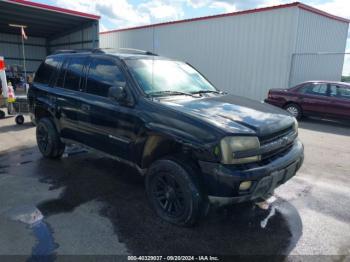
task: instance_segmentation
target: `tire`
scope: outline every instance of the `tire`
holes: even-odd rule
[[[283,108],[291,114],[297,119],[300,120],[302,117],[302,110],[300,106],[294,103],[289,103],[291,104],[288,104]]]
[[[152,164],[146,176],[145,183],[147,195],[150,203],[155,212],[164,220],[173,224],[180,226],[191,226],[195,224],[206,210],[207,205],[199,183],[196,178],[195,169],[187,162],[174,157],[169,157],[164,159],[158,160]]]
[[[5,117],[5,112],[1,110],[0,111],[0,119],[4,119]]]
[[[48,118],[42,118],[37,125],[36,132],[36,134],[37,144],[40,151],[44,157],[53,159],[60,158],[64,152],[65,146],[65,144],[61,142],[60,137],[52,120]]]
[[[24,119],[23,115],[18,115],[17,117],[16,115],[15,121],[17,125],[22,125],[24,123]]]

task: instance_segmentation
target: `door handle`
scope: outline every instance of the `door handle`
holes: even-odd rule
[[[85,111],[89,111],[90,109],[90,105],[83,104],[82,106],[81,104],[81,109]]]

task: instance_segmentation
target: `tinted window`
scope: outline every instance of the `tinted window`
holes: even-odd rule
[[[54,86],[63,88],[67,65],[68,64],[68,60],[66,59],[63,63],[61,67],[60,68],[56,82]]]
[[[126,82],[123,74],[119,68],[114,61],[107,59],[100,58],[96,58],[91,61],[87,79],[86,91],[89,93],[101,96],[108,97],[108,91],[111,86],[116,86],[120,85],[120,82]]]
[[[300,89],[300,92],[306,94],[317,95],[321,95],[326,96],[327,94],[327,84],[323,84],[325,83],[321,84],[310,84],[306,85]]]
[[[330,92],[331,96],[336,97],[347,99],[349,99],[350,101],[350,88],[344,87],[345,86],[335,85],[331,85],[330,88]]]
[[[65,88],[78,91],[80,88],[80,82],[84,65],[85,59],[85,57],[72,57],[71,59],[70,57],[67,67],[65,77],[64,88]]]
[[[344,87],[345,86],[340,86],[338,89],[338,96],[342,97],[340,98],[350,99],[350,88]]]
[[[336,85],[330,85],[330,96],[337,96],[337,92],[338,86]]]
[[[47,58],[40,66],[35,75],[35,77],[34,81],[38,83],[45,84],[49,84],[50,80],[54,73],[56,67],[58,66],[59,62],[58,58],[56,57],[49,57],[51,58]]]

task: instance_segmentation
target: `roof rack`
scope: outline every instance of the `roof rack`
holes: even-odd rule
[[[102,49],[98,48],[95,48],[91,49],[71,49],[57,50],[52,53],[53,55],[56,54],[73,53],[104,53]]]
[[[145,50],[138,49],[128,48],[119,48],[119,50],[128,52],[129,53],[135,53],[140,54],[151,55],[158,56],[158,54]]]
[[[91,49],[69,49],[57,50],[52,53],[53,55],[57,54],[61,54],[78,53],[110,53],[114,52],[119,53],[141,54],[146,55],[158,56],[158,54],[145,50],[129,48],[116,48],[118,49],[112,48],[95,48]]]
[[[130,48],[102,48],[101,51],[105,51],[110,53],[114,52],[117,53],[121,53],[138,54],[149,55],[158,56],[158,54],[145,50]]]

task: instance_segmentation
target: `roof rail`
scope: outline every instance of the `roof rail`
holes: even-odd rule
[[[129,48],[116,48],[118,49],[112,48],[94,48],[92,49],[71,49],[57,50],[52,53],[53,55],[57,54],[61,54],[78,53],[106,53],[119,52],[135,54],[139,54],[148,55],[157,56],[159,55],[152,52],[144,50]]]
[[[150,55],[157,56],[159,55],[152,52],[145,50],[130,48],[110,48],[106,47],[108,48],[101,48],[102,53],[104,51],[110,53],[126,53],[135,54],[139,54]]]
[[[102,49],[96,48],[92,48],[94,49],[68,49],[60,50],[56,50],[52,53],[53,55],[56,54],[73,53],[104,53]]]
[[[128,48],[120,48],[117,50],[121,50],[123,52],[133,53],[138,54],[142,54],[149,55],[158,56],[158,54],[145,50],[138,49]]]

